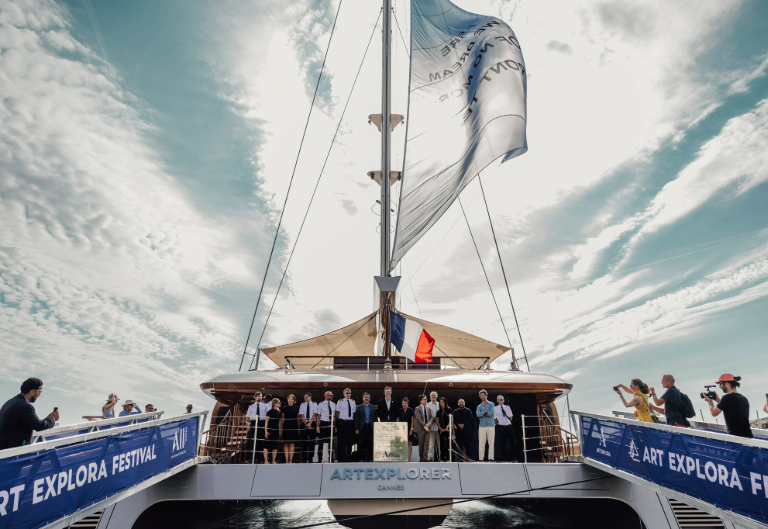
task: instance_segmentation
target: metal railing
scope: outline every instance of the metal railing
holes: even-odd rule
[[[579,455],[580,451],[579,439],[577,435],[553,423],[551,419],[539,409],[540,413],[536,416],[521,415],[524,462],[528,463],[528,453],[541,452],[541,461],[548,463],[562,462],[567,457]],[[530,441],[537,441],[538,447],[528,448]],[[533,425],[528,424],[532,419],[537,422]],[[529,435],[530,430],[534,430],[536,434]]]
[[[384,357],[334,357],[322,355],[315,356],[285,356],[284,372],[289,373],[293,371],[351,369],[369,372],[384,369]],[[491,357],[434,357],[432,363],[414,363],[403,357],[393,357],[392,368],[406,371],[413,370],[452,370],[457,369],[486,371],[490,370]]]
[[[257,444],[263,444],[266,439],[258,432],[259,428],[263,429],[264,425],[251,426],[251,418],[245,415],[227,415],[221,422],[203,433],[203,438],[198,455],[210,457],[212,462],[222,464],[241,464],[260,460],[262,456],[262,450],[268,450],[262,446],[257,453]],[[330,426],[321,426],[315,425],[311,428],[317,434],[313,436],[313,460],[315,445],[317,448],[317,456],[319,461],[330,462],[334,455],[334,442],[335,414],[331,414]],[[282,432],[291,431],[300,433],[308,428],[304,427],[290,428],[283,425],[274,428],[270,426],[267,431],[278,430],[278,443],[286,444]],[[294,457],[301,457],[303,450],[294,448]],[[321,437],[322,431],[327,429],[331,430],[327,437]],[[293,444],[302,445],[307,440],[299,439]],[[285,419],[272,419],[284,423]],[[322,430],[319,434],[316,429]]]
[[[707,430],[717,432],[727,433],[726,426],[723,424],[700,421],[689,420],[692,429],[703,430]],[[630,420],[637,421],[637,419],[633,413],[617,411],[611,411],[614,417]],[[761,439],[768,439],[768,430],[761,428],[751,428],[754,437]],[[657,414],[662,424],[666,425],[666,418]]]
[[[159,419],[164,413],[164,411],[156,411],[154,412],[144,413],[96,421],[92,421],[57,427],[33,433],[30,444],[68,437],[76,435],[91,433],[115,428]]]

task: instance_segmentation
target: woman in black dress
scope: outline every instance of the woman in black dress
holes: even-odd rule
[[[449,458],[450,442],[451,433],[449,429],[450,423],[450,418],[452,414],[452,410],[449,406],[444,396],[439,399],[439,409],[437,413],[437,416],[440,434],[440,453],[441,461],[447,462]]]
[[[296,404],[295,398],[292,394],[287,397],[288,406],[282,409],[281,431],[284,443],[284,451],[286,463],[292,463],[295,445],[299,439],[299,427],[298,414],[299,408]]]
[[[280,424],[282,415],[279,409],[280,400],[276,398],[271,400],[272,408],[267,412],[264,426],[265,430],[264,447],[263,451],[264,455],[265,463],[270,463],[268,455],[271,450],[272,456],[272,464],[276,463],[280,430]]]
[[[408,460],[410,460],[412,452],[413,444],[415,437],[413,430],[413,426],[414,410],[409,407],[409,401],[408,397],[404,397],[402,401],[402,408],[398,412],[398,422],[405,422],[408,426]]]

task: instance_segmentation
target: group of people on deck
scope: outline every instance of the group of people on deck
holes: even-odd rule
[[[408,438],[408,454],[412,453],[414,444],[418,445],[419,461],[467,461],[476,417],[479,421],[478,438],[480,459],[483,460],[488,444],[488,460],[495,461],[494,447],[496,437],[500,437],[501,460],[513,461],[515,452],[515,437],[512,426],[512,411],[499,394],[496,407],[489,399],[486,390],[479,391],[481,403],[474,412],[467,408],[464,399],[459,399],[455,410],[450,407],[446,398],[440,396],[434,391],[427,396],[422,394],[412,408],[407,396],[398,403],[392,398],[392,387],[385,387],[383,397],[373,406],[369,392],[364,392],[361,405],[351,398],[351,388],[343,389],[343,398],[333,401],[333,391],[325,391],[322,402],[314,403],[312,393],[306,392],[302,403],[298,404],[294,395],[289,395],[283,407],[280,399],[257,392],[245,415],[249,419],[245,458],[247,462],[271,464],[276,462],[281,437],[286,463],[304,463],[321,462],[326,445],[337,444],[335,452],[339,462],[358,461],[362,462],[373,461],[375,422],[403,422],[407,424]],[[319,447],[317,461],[315,455],[315,445]]]

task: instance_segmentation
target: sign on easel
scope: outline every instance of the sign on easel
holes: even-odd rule
[[[374,425],[374,461],[409,461],[408,446],[408,436],[407,423],[403,422],[376,422]]]

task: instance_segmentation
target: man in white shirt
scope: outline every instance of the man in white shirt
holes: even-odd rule
[[[308,392],[304,396],[304,401],[299,408],[299,424],[301,428],[300,433],[300,462],[309,463],[313,462],[314,454],[315,440],[317,436],[315,428],[317,427],[316,418],[318,408],[317,404],[312,401],[312,394]]]
[[[247,431],[246,435],[247,439],[246,448],[246,463],[260,463],[261,456],[262,452],[261,447],[261,442],[264,438],[263,431],[266,418],[266,414],[271,406],[262,402],[262,392],[257,392],[254,396],[255,402],[249,406],[246,415],[250,421],[247,426]],[[256,438],[254,444],[254,433]],[[254,459],[253,454],[257,454]]]
[[[497,398],[497,405],[494,409],[494,418],[496,423],[495,430],[495,436],[500,444],[501,452],[501,456],[500,460],[505,461],[516,461],[515,455],[516,451],[516,444],[513,426],[511,421],[513,416],[510,407],[504,404],[504,397],[500,394]],[[507,450],[507,441],[509,441],[511,448]]]
[[[438,393],[434,391],[430,393],[430,402],[426,404],[432,411],[432,418],[429,429],[429,448],[428,461],[440,461],[440,429],[437,414],[440,408],[438,400]]]
[[[356,410],[356,403],[351,397],[351,388],[344,388],[344,398],[339,400],[336,407],[336,417],[338,425],[338,462],[348,462],[351,458],[351,450],[353,442],[354,430],[354,414]]]
[[[319,437],[319,451],[324,454],[324,444],[329,444],[331,441],[331,419],[335,413],[336,409],[336,405],[332,400],[334,394],[330,391],[326,391],[324,396],[325,400],[318,405],[315,417],[316,431]],[[334,426],[334,436],[338,431],[337,426]],[[322,460],[326,460],[323,455]]]

